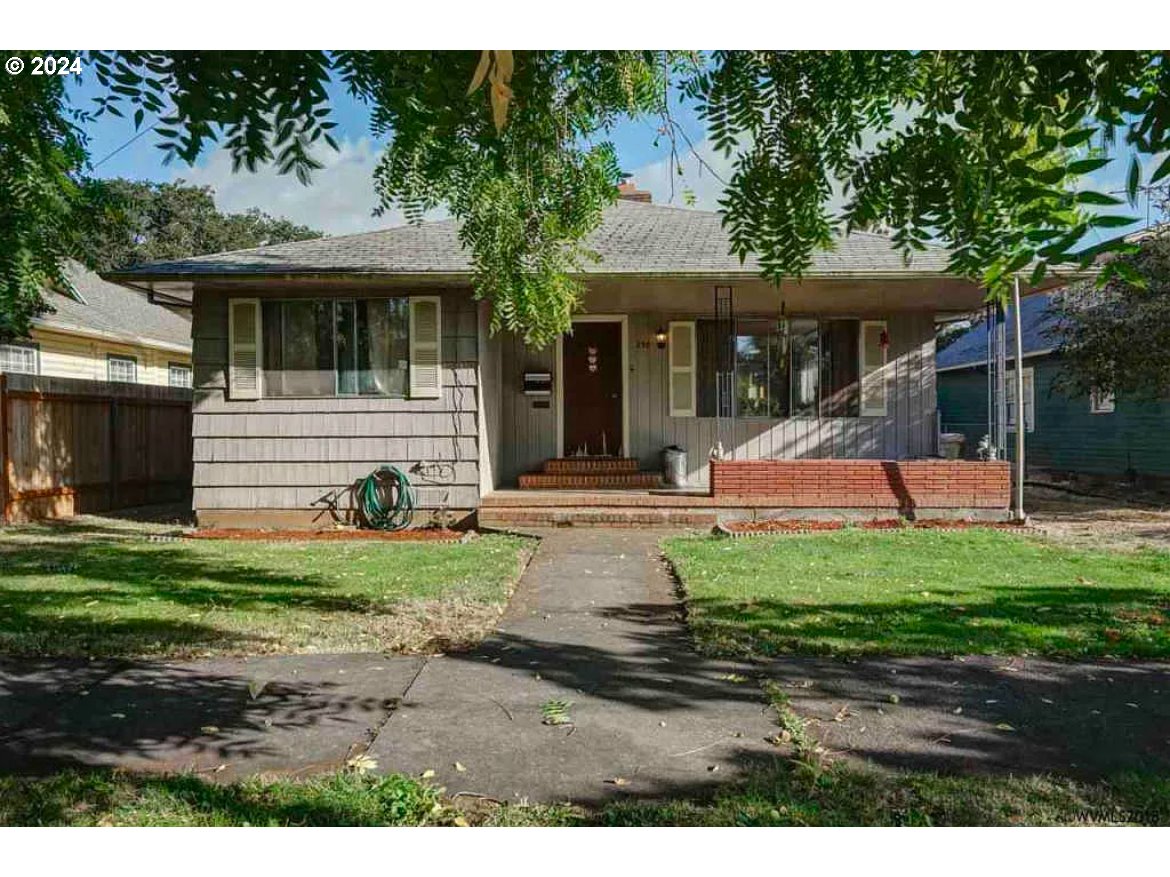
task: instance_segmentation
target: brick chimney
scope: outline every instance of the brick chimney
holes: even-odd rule
[[[652,196],[649,191],[639,190],[628,176],[618,186],[619,194],[618,196],[619,200],[647,203],[652,203]]]

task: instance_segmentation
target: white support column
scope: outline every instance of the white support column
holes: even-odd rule
[[[1015,276],[1013,288],[1013,303],[1015,338],[1014,358],[1015,362],[1014,374],[1016,406],[1015,453],[1015,492],[1014,519],[1021,522],[1027,518],[1024,507],[1025,438],[1026,428],[1024,386],[1022,329],[1020,283],[1019,277]]]

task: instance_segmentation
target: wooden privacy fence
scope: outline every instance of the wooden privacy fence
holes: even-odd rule
[[[182,501],[190,498],[192,479],[192,392],[188,389],[132,384],[121,384],[14,374],[0,374],[0,522],[6,523],[117,509],[152,503]]]

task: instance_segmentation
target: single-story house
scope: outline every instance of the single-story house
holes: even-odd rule
[[[200,522],[213,525],[306,526],[350,515],[353,484],[383,462],[409,473],[422,508],[464,514],[512,508],[515,520],[538,520],[540,508],[734,509],[852,507],[883,509],[1007,506],[1006,464],[944,463],[938,455],[934,351],[936,319],[975,310],[984,297],[979,285],[946,273],[947,253],[929,248],[907,261],[882,234],[855,233],[816,255],[804,279],[775,286],[761,279],[758,261],[734,256],[718,213],[619,200],[587,242],[600,258],[583,269],[587,293],[571,332],[546,349],[534,349],[510,332],[491,333],[488,303],[476,299],[455,221],[443,221],[154,264],[105,275],[165,301],[192,301],[195,375],[194,504]],[[663,449],[686,449],[685,490],[661,491]]]
[[[1170,457],[1166,453],[1166,437],[1170,429],[1170,401],[1117,398],[1099,393],[1073,394],[1060,385],[1061,359],[1050,332],[1057,319],[1049,307],[1055,292],[1024,297],[1021,310],[1024,390],[1024,420],[1027,445],[1025,460],[1027,471],[1057,475],[1076,474],[1107,477],[1164,478],[1170,475]],[[987,358],[988,340],[987,321],[980,319],[937,354],[938,401],[943,431],[964,435],[964,457],[976,457],[982,437],[988,434]],[[1008,368],[1014,368],[1014,321],[1007,320]],[[1009,431],[1015,429],[1016,411],[1009,376],[1007,418]]]
[[[118,284],[107,282],[75,261],[66,268],[80,300],[49,289],[44,295],[51,309],[34,319],[29,337],[0,344],[0,373],[38,375],[48,377],[190,388],[192,377],[190,310],[162,307],[150,303],[145,296]]]

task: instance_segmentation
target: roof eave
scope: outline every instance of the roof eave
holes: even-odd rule
[[[290,270],[286,271],[241,272],[236,271],[214,272],[107,272],[100,275],[107,281],[141,289],[137,284],[166,283],[229,282],[253,282],[261,280],[364,279],[426,280],[433,282],[456,282],[469,285],[473,279],[471,272],[426,272]],[[642,271],[584,272],[573,275],[576,279],[688,279],[709,280],[732,279],[764,279],[758,270],[743,270],[691,271]],[[810,272],[798,278],[784,278],[789,282],[842,279],[893,280],[916,279],[965,281],[978,286],[976,281],[939,271],[885,270],[880,271],[858,270]]]

